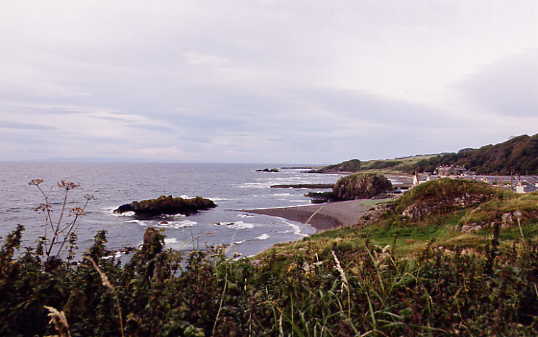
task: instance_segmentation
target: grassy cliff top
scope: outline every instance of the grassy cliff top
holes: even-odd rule
[[[337,164],[326,166],[315,171],[325,173],[334,172],[363,172],[386,173],[396,173],[394,174],[408,173],[413,171],[413,167],[419,162],[431,159],[438,155],[418,155],[416,156],[402,157],[393,159],[375,160],[361,161],[357,159],[348,160]]]
[[[501,224],[503,213],[521,211],[523,215],[521,230],[514,221],[501,229],[501,246],[507,248],[515,242],[521,242],[522,238],[538,238],[538,193],[519,195],[479,182],[443,179],[419,185],[394,202],[386,203],[384,214],[374,223],[346,227],[320,232],[297,242],[278,244],[271,249],[259,255],[260,258],[276,255],[281,257],[282,261],[286,261],[288,257],[304,254],[318,254],[322,257],[336,248],[353,253],[357,248],[369,244],[380,246],[390,245],[398,256],[412,256],[421,252],[427,247],[443,247],[453,250],[470,249],[480,254],[485,252],[490,240],[493,226],[482,226],[471,232],[462,232],[462,225],[481,220],[490,224],[496,221]],[[463,205],[458,201],[453,208],[446,207],[445,212],[438,212],[437,208],[430,208],[431,213],[417,219],[402,215],[403,210],[415,205],[425,206],[428,211],[428,205],[436,205],[445,200],[461,200],[466,197],[471,201],[479,199],[478,204],[473,203]]]
[[[457,198],[476,196],[480,198],[485,198],[490,199],[497,196],[513,194],[511,192],[499,189],[488,184],[480,182],[465,180],[457,180],[445,178],[431,181],[420,184],[404,194],[397,200],[396,205],[397,209],[401,211],[413,204],[422,203],[436,203],[447,200],[453,200]]]

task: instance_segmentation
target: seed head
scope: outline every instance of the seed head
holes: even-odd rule
[[[68,191],[76,188],[80,186],[81,185],[76,184],[76,183],[64,180],[61,180],[58,184],[57,183],[58,187],[64,189]]]
[[[44,212],[47,211],[51,211],[52,209],[52,207],[48,204],[43,203],[41,204],[33,210],[36,211],[40,211]]]
[[[44,182],[44,180],[40,178],[34,178],[36,179],[32,179],[28,184],[29,185],[33,185],[37,186]]]
[[[72,215],[81,216],[86,214],[84,209],[80,208],[76,207],[78,208],[73,208],[71,209],[71,213]]]

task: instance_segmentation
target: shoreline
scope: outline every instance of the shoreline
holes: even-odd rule
[[[259,214],[283,218],[289,220],[311,225],[317,231],[332,229],[344,226],[354,225],[365,212],[373,206],[369,203],[364,203],[370,199],[360,199],[358,200],[340,201],[320,204],[282,207],[258,209],[243,209],[239,211],[247,213]]]

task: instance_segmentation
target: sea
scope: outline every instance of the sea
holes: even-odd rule
[[[144,231],[149,227],[161,228],[166,237],[165,241],[166,247],[179,250],[205,249],[214,246],[226,245],[227,254],[238,256],[252,256],[278,243],[297,240],[314,233],[315,229],[308,225],[270,216],[245,213],[242,209],[285,207],[309,204],[311,200],[304,196],[306,189],[277,189],[270,186],[281,184],[334,183],[341,175],[307,173],[302,169],[283,169],[278,172],[256,172],[257,169],[280,167],[289,165],[149,163],[50,163],[0,163],[0,237],[4,237],[21,223],[26,228],[23,238],[23,246],[34,246],[37,239],[45,233],[44,213],[35,209],[44,202],[43,197],[36,187],[28,184],[32,179],[39,178],[45,180],[41,185],[53,208],[53,220],[57,222],[64,196],[56,184],[63,179],[81,185],[68,193],[68,209],[83,207],[86,195],[92,195],[95,199],[90,201],[83,216],[78,219],[78,244],[80,253],[90,247],[97,231],[107,230],[108,249],[116,251],[124,247],[137,247],[141,245]],[[146,220],[137,219],[133,214],[118,215],[113,212],[118,206],[134,201],[157,198],[162,195],[187,198],[199,196],[213,200],[219,207],[188,216],[178,215]],[[61,223],[73,220],[68,211]]]

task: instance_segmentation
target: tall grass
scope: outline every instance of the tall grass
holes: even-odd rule
[[[449,251],[429,246],[416,258],[402,258],[394,255],[392,247],[379,247],[366,242],[353,250],[342,250],[337,246],[328,252],[308,251],[303,255],[287,257],[284,265],[277,255],[268,255],[260,261],[227,259],[220,251],[195,251],[182,256],[177,252],[163,249],[161,236],[146,244],[125,265],[107,257],[105,233],[96,236],[95,245],[85,254],[91,258],[74,265],[64,262],[51,272],[44,272],[32,248],[16,255],[23,229],[19,228],[6,239],[0,250],[0,292],[2,296],[0,307],[0,336],[52,335],[55,329],[48,324],[46,305],[64,313],[72,336],[180,336],[484,336],[535,336],[538,328],[538,295],[537,290],[538,244],[531,240],[515,245],[511,251],[497,251],[484,255],[469,255],[459,251]]]

